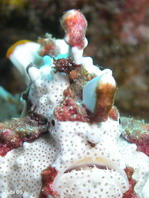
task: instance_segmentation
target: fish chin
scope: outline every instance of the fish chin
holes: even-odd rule
[[[127,191],[129,187],[127,179],[123,177],[120,173],[114,170],[105,168],[103,166],[100,168],[95,166],[91,167],[86,166],[78,169],[72,169],[67,171],[60,176],[58,178],[54,184],[54,188],[58,193],[60,197],[61,198],[90,198],[88,197],[97,198],[101,197],[108,198],[113,198],[113,197],[117,198],[121,198],[123,197],[123,193]]]

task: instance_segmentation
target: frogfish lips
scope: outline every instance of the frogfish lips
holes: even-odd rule
[[[76,164],[69,167],[62,173],[59,172],[55,178],[52,185],[54,190],[56,191],[60,198],[90,198],[88,197],[96,198],[100,197],[109,198],[122,198],[124,193],[129,189],[129,184],[126,176],[124,172],[121,172],[117,170],[106,164],[101,163],[101,164],[94,162],[89,162],[91,163]]]

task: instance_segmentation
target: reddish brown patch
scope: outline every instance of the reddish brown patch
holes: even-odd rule
[[[5,129],[4,132],[1,132],[0,137],[0,156],[5,156],[7,153],[8,152],[14,148],[16,148],[22,146],[23,140],[17,135],[12,131],[9,128],[9,131],[6,136]]]
[[[85,109],[86,108],[84,108],[80,105],[75,102],[74,99],[70,98],[66,98],[61,106],[59,106],[55,108],[55,112],[54,113],[57,119],[61,121],[76,121],[87,122],[89,121],[87,113]]]
[[[80,71],[76,69],[77,70],[72,70],[69,75],[70,82],[71,81],[75,81],[80,78]]]
[[[109,113],[109,117],[115,121],[118,121],[119,116],[119,112],[117,108],[114,106],[113,106]]]
[[[57,60],[55,58],[54,61],[54,66],[55,72],[63,72],[69,75],[71,71],[81,67],[81,65],[77,65],[73,62],[71,58],[66,58],[68,59],[62,58]]]
[[[56,177],[58,172],[57,173],[56,169],[49,166],[47,169],[43,170],[41,174],[42,176],[42,187],[41,192],[39,198],[48,198],[48,195],[50,195],[54,197],[58,196],[58,194],[55,190],[54,192],[53,186],[53,182],[55,178]]]
[[[136,120],[132,118],[128,118],[122,117],[121,120],[121,124],[123,128],[123,130],[122,137],[127,141],[131,143],[133,143],[137,145],[137,150],[143,152],[147,155],[149,156],[149,124],[146,124],[144,121],[140,120]]]
[[[139,138],[127,137],[127,139],[126,140],[131,143],[135,143],[137,146],[137,150],[142,152],[146,154],[148,157],[149,155],[149,134],[142,134]]]
[[[13,149],[13,147],[11,146],[5,145],[7,144],[4,144],[0,145],[0,156],[4,157],[9,151]]]
[[[21,137],[20,138],[18,134],[8,135],[7,137],[2,135],[1,133],[0,138],[0,156],[2,156],[2,157],[6,155],[7,153],[8,152],[13,149],[16,148],[21,147],[24,141],[25,142],[29,142],[33,140],[37,139],[37,136],[38,138],[40,134],[35,131],[34,134],[33,134],[29,136],[24,134],[24,138],[23,136]]]
[[[100,82],[96,89],[96,104],[94,112],[93,121],[96,122],[102,122],[107,120],[109,115],[109,113],[111,109],[114,102],[114,99],[116,91],[116,87],[111,85],[112,84],[105,83],[107,84],[102,84]]]
[[[136,183],[136,181],[132,178],[133,172],[134,174],[134,169],[130,167],[127,167],[125,170],[126,174],[128,178],[129,184],[129,190],[128,191],[124,193],[123,198],[140,198],[138,196],[134,191],[134,187]]]
[[[47,126],[46,122],[39,122],[39,120],[37,121],[32,118],[32,120],[28,115],[27,117],[15,119],[16,120],[7,121],[2,124],[1,122],[0,127],[0,156],[4,156],[11,150],[18,147],[22,146],[23,142],[25,142],[25,141],[29,142],[36,139],[43,133],[47,131]]]
[[[73,47],[75,46],[79,48],[80,49],[84,48],[85,44],[85,34],[87,26],[87,22],[83,14],[76,10],[73,10],[66,12],[62,18],[61,23],[61,24],[64,29],[66,33],[66,41],[69,45]]]
[[[68,97],[74,98],[74,94],[73,90],[69,87],[65,90],[64,91],[63,93],[65,98]]]
[[[59,54],[59,47],[57,47],[53,39],[51,38],[39,38],[38,40],[39,44],[40,42],[41,48],[39,52],[39,55],[42,56],[48,55],[53,56],[55,56]]]

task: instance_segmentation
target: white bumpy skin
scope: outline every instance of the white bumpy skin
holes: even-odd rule
[[[63,93],[63,92],[68,86],[69,85],[68,78],[65,74],[58,73],[54,73],[54,72],[51,66],[45,66],[40,69],[38,69],[34,67],[29,68],[29,71],[28,71],[32,82],[29,93],[29,100],[30,100],[32,104],[32,108],[31,110],[47,118],[48,118],[49,114],[51,114],[53,113],[53,109],[62,102],[64,98]]]
[[[1,171],[0,176],[0,194],[2,198],[14,198],[15,196],[18,198],[37,198],[40,192],[41,186],[41,171],[50,165],[58,171],[58,174],[53,183],[54,190],[58,192],[61,198],[85,198],[89,197],[114,198],[123,198],[123,193],[127,191],[129,187],[128,181],[124,169],[126,167],[132,167],[135,171],[134,177],[137,182],[135,190],[141,198],[147,198],[146,190],[142,190],[148,177],[149,171],[149,158],[143,153],[136,151],[136,145],[128,143],[120,137],[121,131],[119,121],[115,121],[110,118],[105,122],[90,124],[86,122],[82,122],[58,121],[53,114],[55,106],[60,105],[64,98],[63,91],[70,85],[66,74],[58,72],[54,74],[52,65],[46,66],[39,68],[31,67],[28,72],[31,79],[31,84],[29,92],[29,98],[32,104],[32,110],[46,117],[50,124],[48,135],[44,135],[37,140],[31,143],[24,143],[22,148],[15,149],[11,151],[4,157],[0,157],[0,167]],[[104,74],[97,67],[93,65],[91,60],[89,65],[88,58],[83,58],[83,64],[84,68],[90,68],[87,70],[100,75]],[[101,166],[108,167],[105,169],[101,169]],[[96,146],[91,147],[90,142]],[[11,189],[12,194],[9,193]]]
[[[131,144],[122,139],[121,134],[122,130],[118,120],[114,120],[110,117],[105,121],[97,122],[65,121],[61,121],[56,118],[54,112],[56,106],[60,106],[64,99],[64,92],[70,85],[68,76],[62,72],[54,72],[54,61],[51,61],[38,68],[36,64],[28,69],[28,73],[30,80],[30,87],[28,97],[31,104],[31,111],[45,117],[49,122],[48,134],[44,134],[37,140],[31,143],[24,143],[22,147],[11,151],[4,157],[0,157],[0,198],[38,198],[42,187],[41,180],[41,171],[50,166],[56,169],[57,174],[53,182],[53,190],[57,192],[60,198],[123,198],[123,194],[129,189],[129,183],[124,169],[131,166],[134,170],[133,178],[136,180],[135,191],[139,196],[139,198],[148,198],[149,193],[147,180],[149,176],[149,157],[142,152],[138,152],[135,144]],[[69,54],[77,64],[81,64],[88,73],[100,79],[98,82],[107,83],[115,86],[115,81],[112,75],[112,71],[107,69],[102,71],[97,67],[93,65],[93,60],[89,57],[82,57],[83,51],[72,47]],[[83,104],[92,111],[95,107],[96,94],[92,93],[93,98],[87,99],[93,85],[93,93],[96,89],[96,81],[87,89],[87,83],[84,87],[83,98],[75,102],[78,104]],[[60,55],[64,54],[62,49]],[[64,46],[60,44],[60,49]],[[89,106],[92,101],[93,105]]]

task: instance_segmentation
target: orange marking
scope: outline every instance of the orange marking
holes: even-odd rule
[[[33,41],[25,40],[21,40],[19,41],[18,41],[15,43],[9,48],[8,49],[6,53],[6,57],[9,58],[10,58],[11,54],[12,54],[17,46],[22,45]]]

